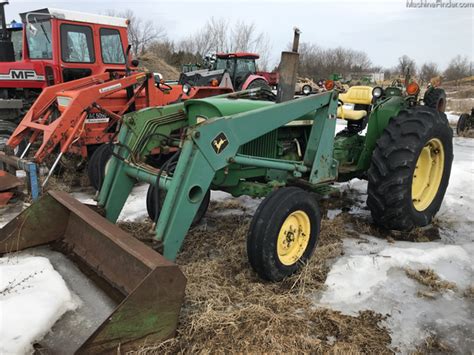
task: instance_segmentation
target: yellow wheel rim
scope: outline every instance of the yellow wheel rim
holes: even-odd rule
[[[418,158],[413,175],[412,188],[412,199],[415,209],[419,211],[424,211],[433,201],[439,189],[444,169],[445,156],[442,142],[438,138],[433,138],[424,146]]]
[[[304,211],[298,210],[288,215],[288,216],[283,223],[278,234],[277,247],[277,254],[280,261],[283,265],[292,265],[300,259],[304,253],[308,245],[310,237],[311,225],[308,215]]]

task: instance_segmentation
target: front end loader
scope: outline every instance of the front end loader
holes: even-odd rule
[[[166,105],[177,101],[225,93],[231,91],[224,88],[205,87],[193,88],[184,94],[180,85],[171,86],[154,80],[153,74],[146,72],[124,72],[114,71],[95,75],[45,88],[13,133],[7,143],[7,150],[10,154],[0,154],[0,167],[13,173],[17,169],[24,169],[27,173],[31,194],[34,200],[39,196],[41,190],[34,188],[40,184],[35,180],[39,176],[40,166],[50,157],[55,156],[54,162],[47,168],[48,174],[42,183],[43,187],[58,165],[69,165],[67,157],[75,163],[74,168],[78,168],[77,161],[84,162],[97,151],[99,147],[114,140],[120,127],[120,121],[123,113],[147,107]],[[98,189],[98,182],[91,178],[93,185]],[[30,163],[36,164],[35,172],[31,171],[32,167]],[[91,167],[89,161],[89,170],[98,167]]]
[[[184,295],[186,279],[177,266],[99,215],[64,192],[49,192],[0,230],[0,254],[11,253],[28,248],[27,253],[48,257],[56,269],[60,271],[67,285],[82,301],[78,309],[63,316],[49,333],[36,345],[39,353],[90,354],[117,353],[117,348],[124,352],[151,343],[158,343],[174,336]],[[68,270],[64,272],[64,264]]]

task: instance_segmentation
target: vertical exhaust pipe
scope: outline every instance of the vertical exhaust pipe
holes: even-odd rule
[[[0,32],[0,62],[11,62],[15,60],[14,53],[14,49],[13,44],[11,40],[11,35],[6,26],[6,22],[5,7],[9,2],[8,0],[0,0],[0,27],[1,25]]]
[[[297,77],[299,61],[299,55],[298,51],[299,47],[299,40],[301,31],[295,27],[294,32],[292,51],[283,51],[281,56],[281,60],[279,68],[279,72],[280,78],[278,87],[277,98],[277,102],[282,102],[291,100],[294,96]]]

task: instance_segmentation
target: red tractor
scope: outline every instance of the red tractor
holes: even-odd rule
[[[0,137],[0,147],[5,144],[6,139],[13,131],[44,88],[54,85],[105,72],[124,71],[127,63],[126,52],[128,45],[127,32],[128,20],[120,18],[54,9],[42,9],[20,14],[23,24],[15,24],[7,28],[4,7],[9,0],[0,0]]]
[[[209,69],[191,71],[181,74],[178,83],[182,85],[197,86],[213,86],[228,87],[235,91],[257,88],[265,88],[271,91],[271,86],[276,85],[278,80],[277,73],[257,72],[256,59],[260,58],[258,54],[243,52],[237,53],[218,53],[209,63]],[[271,79],[271,84],[267,78]]]

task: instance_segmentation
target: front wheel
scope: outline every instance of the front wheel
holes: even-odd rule
[[[312,89],[310,85],[304,85],[302,88],[302,94],[306,95],[310,95],[312,93]]]
[[[159,216],[166,196],[166,192],[160,190],[159,199],[159,204],[157,199],[156,186],[150,183],[147,193],[146,200],[146,206],[148,215],[151,220],[156,222]],[[208,190],[204,197],[192,222],[192,225],[197,225],[202,219],[206,213],[209,206],[210,200],[210,190]]]
[[[102,144],[93,152],[89,160],[87,173],[91,184],[96,190],[100,190],[106,174],[107,168],[107,164],[112,156],[113,146],[109,144]]]
[[[367,204],[376,223],[385,228],[406,231],[429,224],[440,207],[448,185],[453,157],[452,131],[445,114],[431,108],[420,106],[412,109],[401,111],[398,116],[391,120],[378,140],[372,156],[371,166],[368,171],[368,195]]]
[[[319,208],[315,199],[309,194],[301,189],[293,187],[279,189],[273,192],[261,203],[252,220],[247,238],[247,252],[249,261],[252,267],[261,278],[271,281],[278,281],[296,272],[311,256],[317,244],[319,236],[321,220]]]
[[[0,120],[0,151],[5,151],[7,146],[6,145],[8,140],[14,132],[17,126],[17,125],[12,122],[3,120]],[[26,142],[27,141],[23,140],[22,141],[19,145],[12,149],[14,153],[17,157],[18,156],[23,153],[23,152],[26,147]]]
[[[473,127],[474,117],[472,117],[468,114],[465,113],[460,116],[457,123],[456,128],[456,132],[458,136],[462,135],[465,131],[467,131]]]

